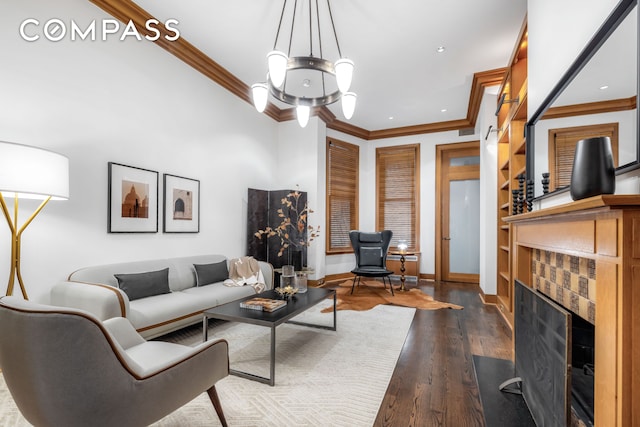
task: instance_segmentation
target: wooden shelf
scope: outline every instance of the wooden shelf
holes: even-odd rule
[[[506,100],[511,100],[507,111],[505,107],[508,103],[503,103],[500,109],[497,122],[500,127],[498,138],[498,181],[497,185],[498,197],[498,218],[497,227],[498,235],[497,262],[498,280],[496,294],[497,306],[509,324],[513,325],[513,282],[510,272],[514,271],[512,251],[510,249],[514,236],[511,234],[513,227],[502,219],[510,218],[513,201],[513,195],[511,189],[519,188],[519,183],[516,177],[526,172],[526,155],[527,147],[525,135],[525,128],[528,115],[528,91],[527,26],[525,18],[519,35],[499,92],[500,96],[505,93]]]

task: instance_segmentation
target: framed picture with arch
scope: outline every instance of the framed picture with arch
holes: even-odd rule
[[[158,172],[141,168],[125,165],[108,161],[108,233],[158,233]]]
[[[163,233],[198,233],[200,222],[200,205],[199,201],[200,195],[200,184],[199,180],[192,179],[164,173],[163,178],[164,193],[163,214],[164,218],[163,225]]]

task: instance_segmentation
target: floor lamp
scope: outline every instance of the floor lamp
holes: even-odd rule
[[[11,268],[6,295],[12,295],[16,275],[24,299],[28,299],[22,278],[20,266],[21,236],[27,227],[50,200],[66,200],[69,196],[69,158],[56,153],[35,147],[0,141],[0,205],[11,232]],[[20,227],[18,223],[18,213],[19,199],[38,199],[43,200],[39,206]],[[12,218],[6,202],[5,197],[14,197]]]

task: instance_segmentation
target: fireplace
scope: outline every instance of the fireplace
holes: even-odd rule
[[[594,389],[594,326],[574,313],[556,303],[541,293],[516,280],[514,300],[514,327],[516,376],[520,381],[520,389],[533,418],[537,425],[561,425],[594,426],[594,407],[593,403]]]
[[[555,300],[565,308],[574,312],[594,326],[594,359],[598,361],[594,376],[594,426],[629,427],[640,419],[640,360],[637,356],[640,352],[640,273],[640,195],[603,195],[504,218],[513,228],[513,238],[509,245],[509,253],[513,260],[510,271],[500,272],[511,280],[518,279]],[[505,317],[513,322],[515,285],[510,290],[511,304],[505,308]],[[574,324],[578,316],[571,315]],[[571,373],[578,369],[575,365]]]

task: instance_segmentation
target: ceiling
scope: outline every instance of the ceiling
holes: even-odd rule
[[[508,63],[526,15],[526,0],[341,0],[330,3],[342,54],[356,63],[351,90],[359,95],[355,113],[351,120],[344,119],[338,102],[328,107],[338,120],[371,131],[453,121],[467,118],[473,74],[505,67]],[[248,86],[265,80],[267,70],[265,54],[273,49],[283,1],[247,0],[220,1],[210,0],[133,0],[138,5],[159,20],[176,19],[181,36]],[[298,50],[297,43],[302,40],[308,45],[309,34],[298,34],[298,29],[308,25],[308,1],[301,1],[297,12],[304,14],[297,20],[291,56],[306,56],[310,49]],[[331,31],[321,8],[321,28],[325,58],[335,61],[338,57]],[[291,19],[286,17],[277,47],[286,51]],[[446,48],[441,54],[435,51],[440,45]],[[319,84],[317,79],[312,79],[311,86]],[[294,83],[287,83],[289,89]]]

